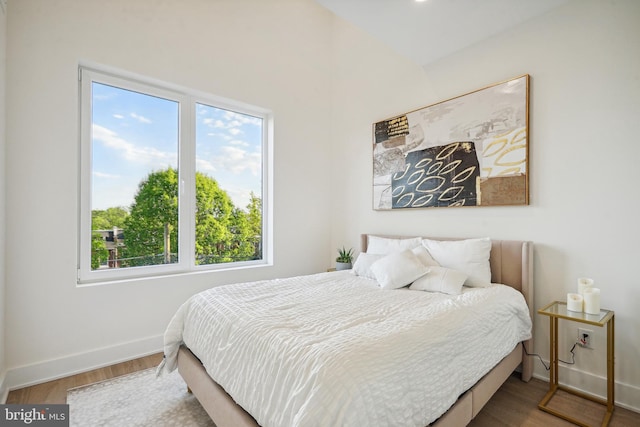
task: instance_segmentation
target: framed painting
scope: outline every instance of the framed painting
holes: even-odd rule
[[[528,129],[529,75],[524,75],[395,117],[375,123],[373,128],[373,209],[388,210],[438,207],[524,205],[529,204],[528,173]]]

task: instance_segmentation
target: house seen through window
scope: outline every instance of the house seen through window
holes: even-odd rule
[[[81,67],[81,181],[80,196],[81,208],[79,270],[79,281],[105,280],[220,267],[227,265],[251,265],[265,261],[265,153],[269,122],[268,112],[192,94],[187,91]]]

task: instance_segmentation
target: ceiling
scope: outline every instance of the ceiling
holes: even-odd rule
[[[566,3],[569,0],[425,0],[421,2],[414,0],[315,0],[338,16],[350,22],[415,62],[423,66],[517,25]]]

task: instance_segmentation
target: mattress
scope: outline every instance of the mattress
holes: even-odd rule
[[[202,362],[209,375],[263,427],[300,426],[425,426],[439,417],[468,389],[509,353],[518,343],[531,338],[531,321],[528,308],[521,293],[502,284],[483,288],[465,288],[461,296],[408,290],[381,290],[375,281],[343,271],[265,281],[219,286],[195,295],[178,308],[165,333],[165,361],[160,370],[171,371],[176,368],[178,347],[184,343]]]

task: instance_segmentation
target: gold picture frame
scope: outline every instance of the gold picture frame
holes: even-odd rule
[[[529,201],[529,113],[529,74],[502,82],[373,124],[373,209],[380,210],[410,209],[434,207],[527,205]]]

